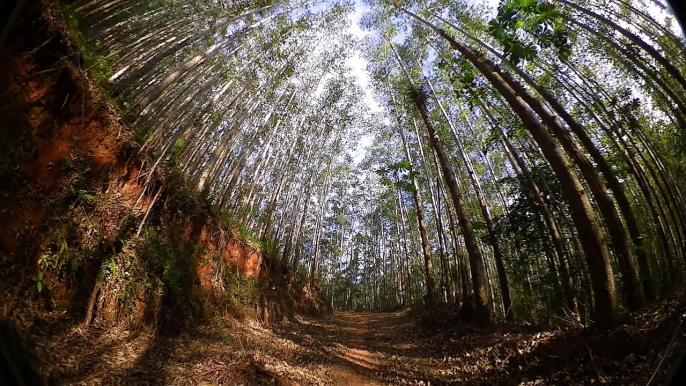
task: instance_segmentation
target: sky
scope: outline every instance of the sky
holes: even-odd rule
[[[368,62],[363,57],[358,48],[352,57],[347,60],[346,64],[352,69],[352,73],[357,79],[357,84],[365,91],[366,95],[364,101],[372,112],[377,112],[382,110],[381,106],[374,100],[372,90],[370,84],[370,76],[366,69]],[[361,40],[370,33],[361,29],[358,24],[367,7],[362,4],[360,0],[355,0],[355,12],[348,15],[349,25],[349,32]]]
[[[359,49],[356,49],[354,55],[346,61],[346,65],[350,67],[352,75],[356,78],[356,82],[366,94],[364,100],[370,112],[379,112],[383,109],[374,98],[370,75],[366,68],[368,62],[363,56]],[[362,30],[358,24],[362,16],[367,9],[360,0],[355,0],[355,12],[348,15],[349,27],[349,32],[356,37],[363,40],[370,32]],[[372,144],[373,138],[371,135],[364,135],[360,140],[357,147],[351,153],[355,164],[359,164],[364,158],[370,145]]]
[[[351,72],[357,80],[357,84],[364,90],[366,95],[364,101],[368,107],[370,112],[381,112],[383,109],[374,98],[369,74],[366,68],[368,63],[358,48],[351,58],[345,62],[351,68]],[[355,11],[348,16],[349,26],[348,32],[360,39],[364,39],[370,32],[361,29],[358,24],[362,16],[369,8],[363,4],[361,0],[355,0]],[[355,163],[358,164],[363,160],[368,148],[371,144],[373,140],[373,136],[369,135],[365,135],[360,140],[356,149],[351,152]],[[487,7],[493,10],[497,7],[499,0],[484,0]]]

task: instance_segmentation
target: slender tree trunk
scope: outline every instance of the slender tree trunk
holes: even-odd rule
[[[431,172],[424,152],[422,140],[415,119],[413,119],[413,125],[418,142],[418,146],[428,185],[438,235],[441,264],[443,268],[442,279],[442,284],[447,287],[448,294],[446,300],[447,302],[451,302],[450,277],[450,265],[446,255],[446,246],[443,222],[441,218],[440,184],[436,189],[439,189],[437,198],[434,194],[433,184],[431,182]],[[435,169],[438,174],[440,169]]]
[[[420,195],[419,184],[413,175],[412,182],[414,189],[412,193],[416,208],[418,225],[421,238],[427,289],[426,302],[427,307],[433,306],[435,299],[435,284],[434,271],[429,240],[424,215],[424,209]],[[409,171],[412,175],[414,170],[412,157],[411,157],[401,122],[396,109],[396,116],[398,123],[398,129],[404,148],[406,158],[410,167]],[[395,98],[393,95],[393,103],[395,107]]]
[[[624,291],[627,297],[628,306],[632,311],[640,308],[644,305],[644,300],[639,272],[634,259],[632,247],[613,201],[594,167],[566,130],[554,116],[545,108],[543,104],[530,94],[506,72],[500,71],[501,76],[542,119],[545,124],[550,128],[565,150],[573,159],[582,172],[592,192],[607,226],[612,242],[613,247],[617,253],[624,280]],[[574,132],[581,141],[610,185],[627,221],[635,224],[636,220],[623,188],[612,170],[585,130],[548,91],[539,85],[529,75],[510,64],[511,68],[528,84],[533,87]],[[640,243],[640,233],[636,229],[635,239]]]
[[[455,176],[427,110],[425,103],[425,97],[420,90],[416,90],[412,96],[415,104],[424,122],[429,134],[430,142],[436,154],[441,166],[443,175],[448,186],[458,217],[464,236],[466,246],[469,256],[471,269],[477,321],[480,323],[489,323],[491,315],[486,285],[487,280],[484,260],[479,249],[476,237],[473,230],[462,196],[457,186]]]
[[[592,17],[600,21],[604,24],[610,27],[641,48],[646,52],[661,65],[662,65],[669,74],[680,84],[684,91],[686,91],[686,81],[679,71],[652,46],[645,42],[639,37],[616,23],[592,11],[570,2],[566,0],[556,0],[556,1],[587,15]]]
[[[570,205],[572,216],[580,236],[592,277],[597,310],[600,310],[596,321],[599,327],[606,328],[615,326],[618,320],[617,301],[609,255],[591,204],[581,184],[559,145],[555,143],[548,133],[531,111],[521,96],[529,93],[520,86],[516,92],[512,85],[515,81],[506,75],[494,64],[483,55],[458,41],[451,35],[415,14],[403,9],[404,12],[429,27],[449,42],[452,47],[463,55],[479,70],[507,101],[537,142],[561,183],[561,186]]]
[[[511,306],[510,291],[505,269],[502,254],[489,209],[486,203],[480,183],[477,178],[475,171],[465,151],[464,146],[457,133],[450,119],[441,102],[436,94],[431,81],[427,77],[426,79],[432,94],[442,114],[449,126],[458,145],[458,149],[463,162],[465,166],[476,195],[478,204],[486,225],[489,243],[492,248],[503,302],[504,310],[503,308],[505,319],[513,323],[514,317],[511,311]]]

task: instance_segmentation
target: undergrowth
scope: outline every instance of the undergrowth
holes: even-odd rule
[[[79,20],[68,3],[60,2],[62,12],[73,36],[74,41],[82,55],[82,70],[86,71],[90,74],[91,78],[99,87],[105,91],[109,90],[109,79],[113,74],[113,69],[108,65],[108,60],[117,59],[112,57],[107,58],[97,52],[101,49],[100,41],[89,42],[83,34],[79,26]]]

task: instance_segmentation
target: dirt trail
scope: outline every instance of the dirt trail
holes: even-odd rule
[[[57,384],[72,385],[349,385],[539,385],[644,384],[651,371],[670,329],[670,323],[660,323],[656,316],[674,308],[674,302],[655,306],[627,321],[627,325],[610,334],[591,333],[587,330],[553,331],[499,324],[486,329],[454,323],[452,313],[442,322],[406,311],[391,313],[372,313],[338,312],[322,318],[301,318],[275,326],[265,326],[257,322],[226,317],[214,318],[195,329],[179,336],[163,337],[144,332],[137,333],[110,328],[52,328],[41,336],[33,336],[44,359],[43,371],[52,375]]]
[[[144,332],[136,333],[114,329],[76,327],[52,332],[47,336],[38,337],[38,351],[47,354],[43,371],[52,375],[60,384],[73,385],[109,384],[236,385],[339,385],[344,386],[397,384],[390,362],[399,358],[403,350],[410,349],[409,340],[417,331],[407,312],[395,313],[360,313],[340,311],[323,318],[299,318],[295,321],[269,327],[249,320],[239,321],[233,318],[214,318],[191,333],[173,337],[161,337]],[[414,356],[424,356],[419,351],[411,350]]]
[[[380,354],[369,351],[368,342],[374,339],[374,333],[370,329],[370,320],[373,319],[373,314],[365,313],[359,314],[339,312],[336,319],[341,325],[333,328],[341,334],[342,342],[337,344],[340,351],[335,357],[336,358],[333,370],[334,380],[337,385],[370,385],[381,384],[374,378],[374,373],[379,370],[380,360],[379,358]]]

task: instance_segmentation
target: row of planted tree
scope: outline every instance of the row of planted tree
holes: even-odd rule
[[[368,1],[361,25],[368,31],[365,41],[356,41],[347,28],[355,4],[350,1],[266,0],[262,1],[80,0],[70,6],[100,63],[97,75],[141,137],[145,149],[157,155],[157,166],[178,167],[228,216],[288,262],[320,282],[335,308],[387,309],[407,305],[450,303],[473,297],[479,322],[493,318],[582,321],[613,327],[623,311],[635,311],[683,282],[686,215],[682,194],[684,138],[680,131],[686,124],[686,48],[660,1],[507,0],[494,13],[477,1]],[[346,62],[362,51],[382,110],[371,112],[363,91]]]

